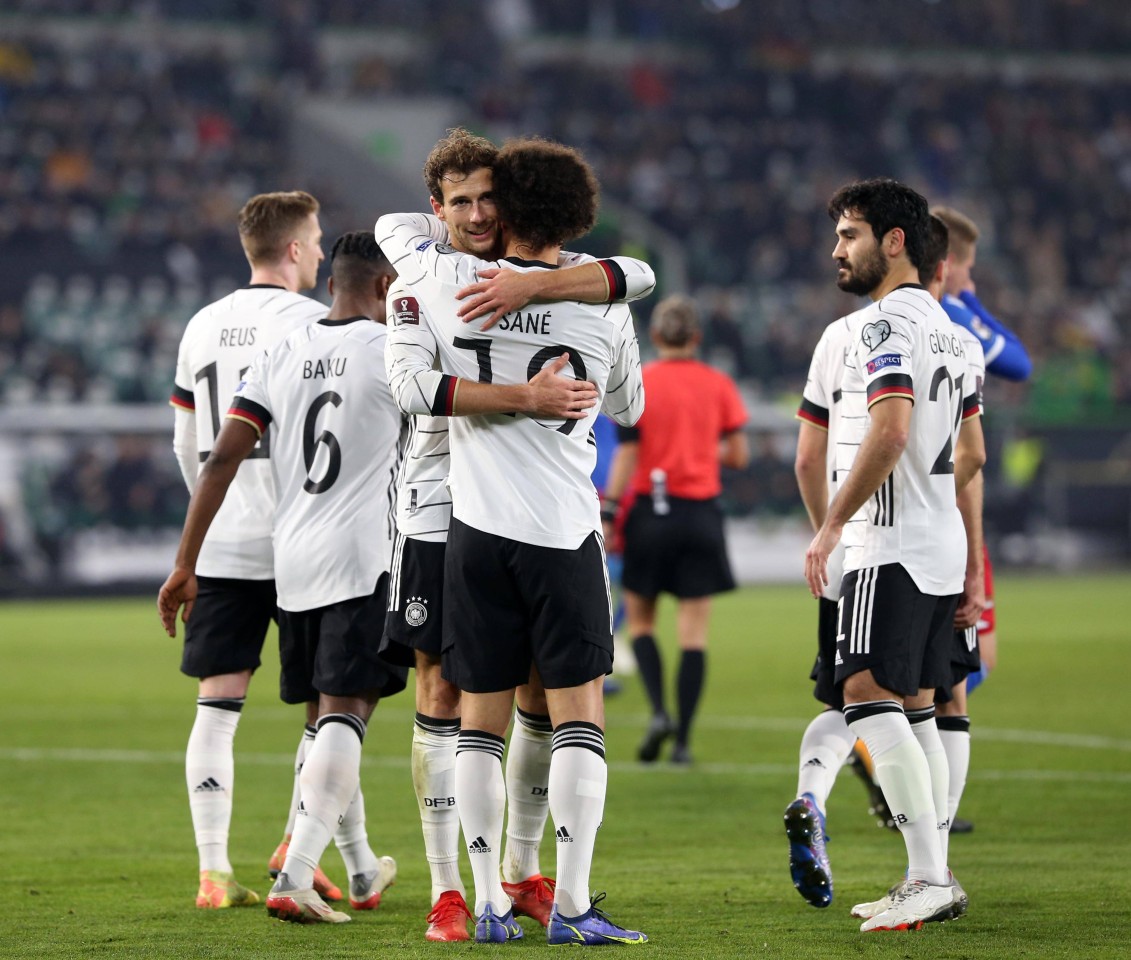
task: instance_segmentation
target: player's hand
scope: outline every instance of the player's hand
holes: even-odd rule
[[[985,608],[986,602],[983,576],[977,572],[968,572],[955,614],[954,625],[956,630],[963,630],[976,626]]]
[[[530,407],[524,412],[533,417],[574,420],[584,419],[589,409],[596,404],[598,396],[596,386],[591,382],[560,376],[560,372],[569,362],[569,353],[563,353],[540,371],[528,384],[531,390]]]
[[[182,621],[187,623],[198,594],[197,578],[194,573],[186,569],[179,567],[174,569],[160,589],[157,604],[159,615],[166,633],[171,637],[176,637],[176,624],[177,614],[183,604]]]
[[[537,293],[537,276],[532,273],[525,273],[507,269],[485,268],[478,272],[480,280],[461,289],[455,295],[457,300],[465,300],[456,313],[465,323],[489,315],[479,329],[483,330],[490,329],[506,314],[516,311],[530,302]]]
[[[841,528],[832,526],[826,522],[818,531],[806,552],[805,565],[805,578],[809,585],[812,596],[819,599],[828,583],[828,573],[827,568],[828,558],[840,539]]]

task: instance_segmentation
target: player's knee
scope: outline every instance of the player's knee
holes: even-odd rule
[[[418,663],[416,678],[416,708],[419,713],[439,719],[454,719],[460,715],[461,696],[458,687],[442,678],[438,661],[435,666],[421,670]]]

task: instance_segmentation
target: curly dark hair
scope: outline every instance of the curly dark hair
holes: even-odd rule
[[[463,127],[449,129],[447,136],[436,144],[428,156],[423,168],[423,176],[428,190],[437,203],[443,204],[442,180],[448,175],[457,174],[466,177],[478,169],[492,167],[498,153],[498,147],[488,139],[474,135]]]
[[[928,233],[922,260],[918,268],[919,282],[926,287],[933,281],[939,263],[946,258],[949,246],[949,230],[947,224],[938,216],[931,214],[929,220]]]
[[[835,223],[846,212],[850,212],[869,223],[878,242],[892,229],[897,227],[903,230],[908,259],[917,269],[922,263],[927,240],[929,220],[929,208],[925,198],[905,184],[890,178],[876,178],[851,183],[840,188],[829,201],[828,213]]]
[[[386,273],[394,273],[392,266],[374,238],[372,231],[354,231],[343,234],[335,242],[330,253],[330,270],[336,286],[345,292],[362,292],[372,279]]]
[[[493,168],[493,192],[500,218],[520,241],[536,249],[562,244],[586,234],[595,225],[599,199],[599,187],[595,174],[579,152],[561,144],[538,138],[521,138],[507,141],[500,150]]]

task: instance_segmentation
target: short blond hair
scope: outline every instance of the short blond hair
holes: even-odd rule
[[[662,299],[654,309],[649,326],[650,333],[663,345],[673,347],[682,347],[687,345],[698,335],[700,328],[698,310],[693,300],[685,295],[675,294]]]
[[[295,237],[296,232],[312,214],[318,214],[320,207],[319,202],[311,195],[303,191],[261,193],[248,200],[239,213],[238,226],[241,243],[248,259],[252,265],[277,263],[282,257],[286,247]]]
[[[975,245],[979,239],[980,233],[979,229],[971,218],[952,208],[944,206],[932,208],[931,213],[942,221],[947,226],[949,237],[949,253],[955,257],[959,262],[969,259]]]

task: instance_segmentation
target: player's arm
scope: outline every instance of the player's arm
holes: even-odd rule
[[[412,290],[418,284],[434,292],[437,286],[458,288],[474,281],[477,269],[487,262],[455,250],[449,245],[437,239],[438,235],[446,236],[446,227],[435,216],[416,213],[384,214],[377,220],[374,231],[375,239],[397,272],[401,282]]]
[[[801,420],[794,468],[800,493],[814,531],[819,530],[824,522],[828,505],[828,491],[826,462],[828,439],[828,431],[811,422]]]
[[[479,280],[460,289],[455,299],[465,301],[457,313],[466,323],[490,314],[479,329],[487,330],[506,314],[516,311],[531,302],[577,301],[589,303],[628,302],[648,295],[655,289],[655,273],[647,263],[633,258],[615,257],[571,265],[581,257],[574,254],[563,254],[559,264],[561,269],[523,272],[495,268],[479,269]]]
[[[455,381],[451,393],[450,416],[504,413],[522,413],[532,417],[558,419],[584,419],[597,401],[598,391],[591,382],[560,376],[560,371],[569,363],[569,353],[564,353],[552,361],[526,384],[510,385],[481,383],[460,378],[447,378]]]
[[[827,468],[828,435],[831,403],[823,372],[826,368],[831,333],[836,323],[826,328],[814,349],[802,398],[795,416],[800,425],[794,469],[800,493],[814,531],[819,530],[825,520],[829,500]]]
[[[720,443],[720,464],[729,469],[740,470],[746,467],[750,459],[750,452],[748,439],[744,430],[741,427],[723,434]]]
[[[197,433],[195,415],[195,396],[192,388],[193,380],[189,367],[185,344],[183,338],[178,353],[174,386],[168,402],[174,408],[174,423],[173,446],[175,457],[190,494],[195,484],[200,466],[197,442]]]
[[[201,470],[192,494],[173,569],[159,592],[158,609],[165,630],[171,636],[176,636],[176,617],[183,604],[182,621],[188,621],[197,592],[195,569],[200,550],[210,526],[240,465],[252,451],[262,432],[247,421],[228,419],[223,426],[210,454]]]
[[[618,445],[614,453],[601,502],[600,514],[606,542],[611,542],[619,504],[628,488],[629,483],[635,471],[639,453],[639,432],[634,428],[617,427]]]
[[[438,346],[426,316],[415,297],[394,296],[392,289],[386,301],[387,311],[386,317],[387,333],[385,357],[387,379],[393,396],[399,408],[406,414],[442,415],[445,398],[439,394],[445,384],[444,375],[437,368]]]
[[[385,354],[386,372],[391,391],[398,406],[404,413],[440,416],[515,413],[546,419],[584,419],[597,401],[598,391],[593,383],[559,375],[568,362],[568,353],[556,358],[527,383],[510,385],[480,383],[449,375],[436,368],[438,348],[426,310],[413,297],[405,307],[405,297],[387,298],[388,335]]]
[[[980,415],[976,413],[962,420],[955,449],[955,479],[956,493],[960,494],[976,475],[980,472],[986,461],[986,450]]]
[[[190,494],[193,490],[198,476],[200,465],[197,444],[197,436],[195,412],[175,405],[174,417],[173,449],[179,467]]]
[[[879,488],[893,471],[908,442],[913,404],[911,396],[894,395],[875,400],[869,409],[870,425],[848,476],[829,505],[825,520],[806,552],[806,577],[813,596],[819,598],[828,582],[827,569],[828,556],[839,540],[844,526]]]
[[[721,397],[723,430],[721,434],[719,454],[721,466],[736,470],[744,469],[748,465],[750,458],[749,442],[744,428],[748,419],[745,407],[736,384],[728,376]]]
[[[983,532],[982,520],[984,479],[980,470],[957,494],[957,504],[962,517],[967,539],[967,563],[963,590],[955,616],[955,629],[965,629],[976,625],[985,607]]]
[[[1023,381],[1028,379],[1032,371],[1032,362],[1024,346],[1017,335],[991,314],[980,301],[973,290],[964,290],[958,296],[983,326],[985,330],[973,329],[983,343],[987,372],[1014,381]],[[986,331],[991,335],[986,337]]]
[[[603,406],[604,412],[617,424],[624,427],[634,426],[642,415],[645,401],[639,350],[631,312],[627,307],[618,307],[623,315],[618,331],[614,361],[610,370]]]

